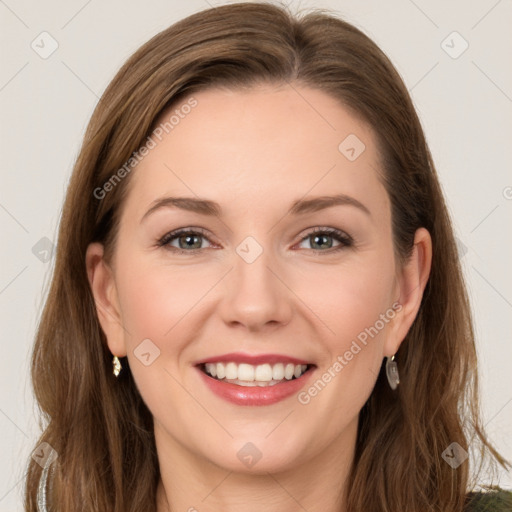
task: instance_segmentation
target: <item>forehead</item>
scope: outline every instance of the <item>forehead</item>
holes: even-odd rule
[[[304,196],[343,193],[361,199],[368,198],[385,208],[386,195],[378,176],[379,160],[373,132],[369,126],[355,116],[337,100],[321,91],[297,86],[284,85],[279,87],[261,86],[248,90],[208,89],[197,93],[172,106],[157,121],[159,137],[152,136],[155,145],[133,170],[127,202],[140,216],[152,201],[164,195],[182,195],[213,199],[223,205],[223,210],[235,214],[250,207],[254,213],[273,207],[286,206],[293,200]]]

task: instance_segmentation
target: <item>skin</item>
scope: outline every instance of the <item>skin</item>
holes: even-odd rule
[[[384,357],[395,355],[417,313],[431,265],[431,239],[425,228],[417,231],[411,260],[400,268],[393,253],[389,198],[379,178],[380,162],[372,129],[325,93],[299,86],[266,86],[244,91],[209,89],[193,95],[199,103],[144,159],[132,173],[129,193],[123,206],[117,245],[111,265],[104,261],[102,244],[90,244],[85,261],[100,320],[112,354],[127,357],[139,390],[155,420],[155,435],[161,474],[157,497],[157,512],[170,511],[244,511],[295,512],[299,505],[312,512],[341,512],[345,482],[353,457],[359,412],[370,395]],[[300,404],[295,395],[271,406],[237,406],[214,395],[203,383],[192,364],[205,357],[232,352],[288,354],[314,363],[319,378],[367,327],[371,326],[397,301],[402,308],[307,405]],[[220,203],[223,213],[221,217],[203,215],[174,208],[160,208],[140,222],[155,199],[168,195],[207,198]],[[370,213],[345,204],[297,216],[285,215],[295,199],[343,193],[364,204]],[[208,236],[199,238],[195,256],[156,246],[158,239],[173,229],[203,227]],[[341,242],[329,237],[315,246],[315,236],[306,237],[315,227],[340,229],[354,238],[354,244],[332,252]],[[367,147],[352,163],[337,148],[349,134],[355,134]],[[264,252],[250,265],[235,250],[248,235],[254,237]],[[147,367],[134,354],[134,349],[148,337],[161,354]],[[247,442],[254,443],[263,457],[249,469],[236,456]],[[170,243],[178,249],[179,238]]]

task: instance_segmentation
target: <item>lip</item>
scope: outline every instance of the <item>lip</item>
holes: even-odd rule
[[[286,380],[275,385],[262,387],[258,386],[248,387],[225,382],[216,379],[207,374],[202,369],[202,364],[195,367],[204,383],[214,394],[223,399],[236,405],[251,406],[259,406],[272,405],[298,393],[309,381],[316,367],[312,365],[308,369],[301,377],[290,380]],[[211,361],[219,361],[217,358]],[[291,358],[286,360],[292,362]],[[232,358],[228,361],[234,361]]]
[[[245,353],[237,352],[208,357],[192,364],[199,366],[206,363],[227,362],[233,362],[238,364],[243,363],[254,365],[264,364],[291,363],[298,365],[313,365],[312,362],[281,354],[265,354],[253,355]]]

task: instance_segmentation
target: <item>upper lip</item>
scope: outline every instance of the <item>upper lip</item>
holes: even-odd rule
[[[205,358],[195,363],[196,366],[207,363],[226,362],[233,362],[238,364],[243,363],[254,365],[264,364],[291,363],[298,365],[312,365],[313,363],[305,360],[282,354],[262,354],[254,355],[238,352],[236,353],[229,353]]]

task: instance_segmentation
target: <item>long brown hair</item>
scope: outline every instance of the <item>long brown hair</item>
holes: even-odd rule
[[[167,108],[196,91],[218,85],[236,89],[262,83],[305,85],[326,92],[368,122],[377,135],[385,184],[390,199],[395,250],[402,262],[409,256],[415,232],[420,226],[429,230],[433,241],[432,269],[417,318],[396,355],[402,384],[392,395],[382,368],[373,392],[360,413],[356,453],[347,484],[347,511],[395,512],[462,511],[466,492],[474,487],[486,456],[507,468],[507,463],[486,439],[479,414],[477,364],[471,316],[450,220],[424,134],[406,87],[385,54],[357,28],[324,11],[317,10],[298,17],[284,8],[263,3],[243,3],[222,6],[199,12],[167,28],[141,47],[122,67],[104,93],[92,116],[68,188],[60,224],[54,274],[36,337],[31,371],[35,395],[46,426],[37,444],[46,443],[57,452],[47,487],[49,510],[118,512],[153,511],[159,474],[153,430],[153,420],[136,387],[126,361],[118,381],[112,374],[112,357],[98,321],[96,308],[87,277],[85,263],[86,247],[95,240],[104,243],[108,260],[114,250],[120,212],[130,179],[129,173],[105,194],[96,194],[150,137],[157,118]],[[453,442],[481,460],[472,482],[467,461],[454,470],[441,455]],[[30,458],[27,471],[25,511],[34,512],[42,467]]]

